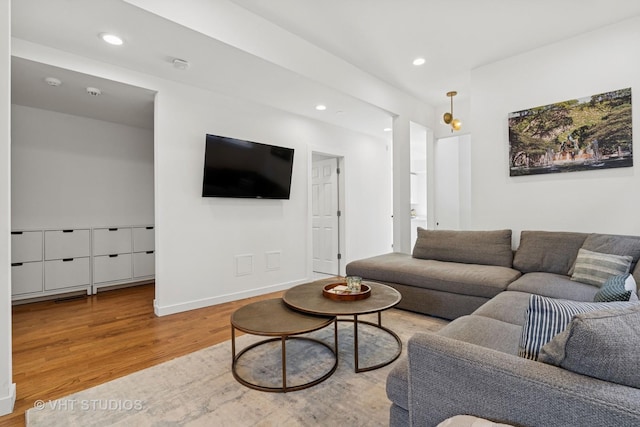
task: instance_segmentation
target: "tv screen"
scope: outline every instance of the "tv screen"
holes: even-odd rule
[[[274,199],[289,199],[292,173],[294,150],[290,148],[281,147],[221,136],[207,134],[206,139],[204,172],[202,197],[255,198]]]

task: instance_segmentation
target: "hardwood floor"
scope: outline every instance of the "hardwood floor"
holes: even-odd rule
[[[233,311],[249,302],[282,296],[279,292],[168,316],[156,317],[153,311],[154,284],[102,292],[85,298],[60,302],[47,301],[13,307],[13,380],[17,386],[17,397],[14,413],[0,418],[0,426],[24,426],[24,412],[31,408],[36,400],[48,401],[85,389],[186,354],[230,339],[230,316]]]

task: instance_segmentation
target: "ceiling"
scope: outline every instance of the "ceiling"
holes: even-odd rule
[[[348,61],[358,67],[432,105],[447,103],[446,92],[457,89],[460,98],[468,95],[470,86],[469,74],[472,69],[599,28],[640,14],[640,2],[629,0],[352,0],[231,0],[293,33]],[[420,67],[412,66],[415,57],[425,57],[426,63]]]
[[[155,92],[149,90],[64,69],[20,58],[13,58],[11,65],[12,84],[11,97],[14,104],[55,111],[67,114],[86,117],[148,129],[153,129],[153,121]],[[51,86],[44,79],[52,77],[62,82],[59,86]],[[87,87],[100,89],[101,94],[97,96],[89,94]]]
[[[447,91],[458,90],[460,102],[470,93],[470,71],[480,66],[602,27],[640,14],[640,2],[625,0],[400,0],[216,0],[206,6],[220,8],[221,13],[232,7],[261,17],[280,29],[279,40],[246,25],[233,27],[234,32],[265,46],[278,46],[283,37],[305,41],[375,77],[382,84],[390,85],[414,98],[436,107],[448,104]],[[12,5],[12,37],[156,76],[259,102],[287,111],[383,138],[390,137],[382,129],[391,125],[390,112],[313,76],[296,71],[274,57],[266,59],[149,12],[120,0],[13,0]],[[83,115],[145,127],[148,123],[153,92],[24,60],[16,59],[13,65],[13,102],[50,109],[63,109],[72,114],[73,107]],[[96,35],[101,32],[116,32],[126,39],[121,47],[106,46]],[[165,16],[198,15],[199,10],[164,1],[174,7]],[[103,89],[104,95],[90,100],[83,88],[90,84]],[[193,65],[187,70],[177,70],[170,64],[173,58],[187,59]],[[64,84],[54,89],[43,82],[44,78],[54,73]],[[419,55],[427,61],[418,68],[410,63]],[[319,102],[331,107],[320,113],[313,108]],[[129,110],[114,108],[110,101],[121,101]],[[314,58],[299,58],[313,64]]]

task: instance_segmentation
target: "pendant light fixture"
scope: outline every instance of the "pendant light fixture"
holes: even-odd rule
[[[447,92],[446,96],[450,97],[451,102],[450,107],[450,112],[444,113],[443,117],[443,121],[447,124],[451,126],[452,132],[460,130],[462,126],[462,122],[458,119],[454,118],[453,111],[453,97],[457,95],[457,91],[451,91]]]

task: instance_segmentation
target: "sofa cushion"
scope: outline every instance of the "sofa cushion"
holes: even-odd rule
[[[590,251],[582,248],[578,252],[571,280],[577,281],[600,287],[604,284],[609,277],[622,274],[628,273],[632,261],[632,257],[628,255],[624,256]]]
[[[541,349],[539,360],[543,362],[555,365],[571,371],[603,380],[633,387],[640,388],[640,374],[637,368],[640,364],[640,333],[637,328],[640,323],[640,304],[637,303],[630,307],[618,310],[590,312],[576,315],[564,332],[558,335]]]
[[[513,259],[513,253],[511,247],[511,230],[478,231],[442,230],[428,230],[418,227],[418,236],[413,251],[413,257],[421,259],[428,259],[449,262],[453,262],[511,267]]]
[[[578,252],[588,235],[586,233],[564,232],[529,231],[521,231],[520,243],[515,255],[513,262],[514,268],[524,273],[533,272],[546,272],[558,274],[567,275],[573,264]]]
[[[522,326],[525,320],[525,313],[529,305],[530,293],[519,292],[515,291],[506,291],[499,294],[484,304],[472,313],[475,316],[481,316],[491,318],[512,324]]]
[[[601,302],[624,301],[638,300],[636,292],[636,285],[635,281],[631,275],[628,273],[626,274],[613,276],[609,278],[597,292],[594,298],[594,302]]]
[[[525,315],[526,319],[522,329],[518,355],[528,359],[537,360],[540,349],[555,336],[566,328],[574,315],[590,311],[605,310],[612,310],[630,307],[639,303],[636,302],[610,302],[606,303],[582,302],[549,298],[538,295],[531,295],[528,307]]]
[[[488,348],[505,353],[516,355],[518,354],[518,344],[522,331],[521,326],[482,316],[470,315],[457,318],[436,333],[439,335]]]
[[[516,291],[556,298],[580,301],[592,302],[598,289],[596,287],[579,282],[571,281],[569,276],[549,273],[534,272],[525,274],[510,284],[507,289],[509,291]]]
[[[407,254],[391,253],[348,263],[347,274],[360,276],[366,279],[388,283],[397,283],[405,285],[472,296],[491,298],[507,288],[508,284],[520,276],[520,272],[506,267],[458,263],[419,259],[414,258]]]

